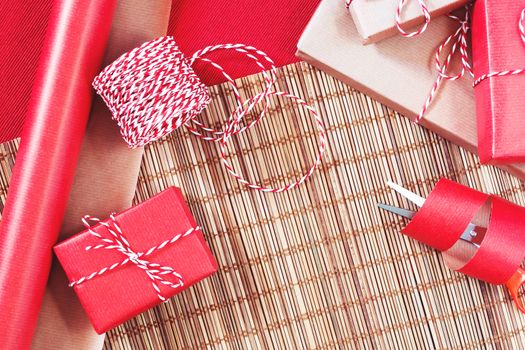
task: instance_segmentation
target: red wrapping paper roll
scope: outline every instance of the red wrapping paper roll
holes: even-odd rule
[[[30,346],[49,272],[52,254],[52,248],[58,237],[92,100],[91,81],[100,69],[111,25],[116,0],[55,0],[35,79],[35,85],[28,107],[25,124],[0,228],[0,343],[3,349],[26,349]]]

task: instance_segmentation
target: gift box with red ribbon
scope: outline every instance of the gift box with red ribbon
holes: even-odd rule
[[[106,220],[101,220],[87,216],[83,219],[87,229],[54,247],[55,252],[95,329],[99,333],[105,332],[146,310],[162,302],[215,272],[218,266],[205,241],[201,230],[197,225],[179,189],[172,187],[144,202]]]
[[[521,163],[525,162],[525,124],[522,119],[525,114],[525,100],[523,96],[523,88],[525,84],[525,37],[524,18],[525,0],[479,0],[474,3],[472,26],[472,53],[475,85],[476,108],[478,131],[478,150],[481,162],[486,163],[498,164]]]

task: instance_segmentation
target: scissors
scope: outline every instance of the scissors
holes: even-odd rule
[[[518,309],[523,313],[525,313],[525,307],[520,299],[519,292],[521,288],[525,283],[525,269],[519,268],[505,284]],[[467,227],[461,235],[459,239],[475,246],[478,249],[486,231],[486,228],[478,226],[470,222]],[[394,190],[417,206],[422,207],[426,199],[395,183],[388,181],[387,185]],[[398,215],[411,220],[417,212],[410,210],[401,208],[381,203],[377,207]]]

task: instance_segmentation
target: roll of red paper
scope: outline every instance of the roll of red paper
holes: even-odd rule
[[[52,256],[52,247],[57,240],[75,170],[76,163],[91,106],[92,96],[91,81],[100,69],[111,25],[116,0],[55,0],[35,78],[35,84],[27,111],[25,124],[0,228],[0,343],[3,349],[26,349],[30,346],[47,280]]]

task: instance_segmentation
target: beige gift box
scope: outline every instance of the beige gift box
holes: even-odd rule
[[[458,22],[443,16],[432,21],[432,25],[422,34],[414,38],[407,38],[399,36],[373,44],[364,46],[350,16],[345,11],[341,11],[340,1],[323,0],[306,28],[298,44],[298,56],[304,60],[388,106],[413,120],[419,113],[437,76],[434,59],[436,49],[446,37],[457,30]],[[466,76],[457,81],[445,81],[441,86],[435,99],[420,124],[472,152],[477,152],[477,138],[474,95],[471,76]],[[525,180],[525,165],[511,165],[502,168]]]
[[[355,24],[364,44],[374,43],[394,35],[399,34],[396,24],[396,13],[399,6],[399,0],[353,0],[349,9]],[[422,26],[425,21],[425,18],[420,4],[418,0],[407,0],[402,10],[400,19],[401,27],[407,32],[418,31],[417,26]],[[432,21],[436,18],[459,8],[466,4],[471,0],[424,0]]]
[[[399,34],[396,24],[396,13],[399,6],[399,0],[354,0],[349,8],[351,15],[364,44],[374,43],[391,36]],[[407,32],[418,31],[418,26],[422,26],[425,21],[424,13],[418,0],[407,0],[402,9],[400,18],[401,27]],[[432,21],[436,18],[446,14],[467,4],[471,0],[425,0],[426,7],[429,11]]]

